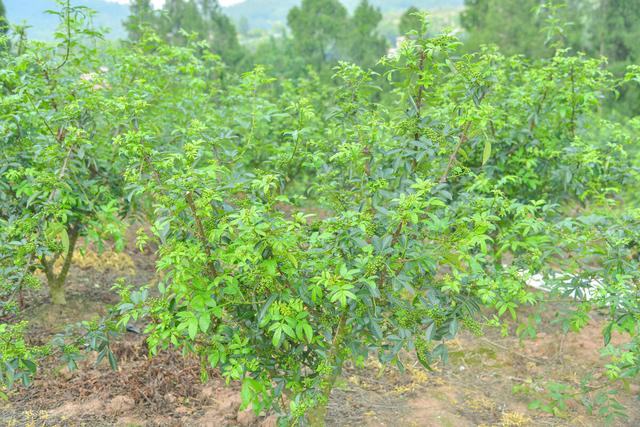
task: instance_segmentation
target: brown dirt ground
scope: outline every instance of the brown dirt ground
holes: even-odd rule
[[[572,401],[556,416],[528,409],[528,403],[543,393],[548,382],[564,383],[575,390],[586,375],[591,375],[590,385],[594,388],[606,384],[601,373],[606,360],[599,356],[602,322],[596,319],[580,333],[564,335],[551,323],[553,310],[547,310],[543,330],[536,341],[522,341],[490,331],[480,338],[465,334],[450,343],[450,361],[431,372],[425,370],[408,354],[403,356],[405,372],[370,361],[365,368],[346,367],[331,397],[329,425],[378,427],[389,426],[459,427],[472,426],[603,426],[603,419],[588,413],[584,406]],[[129,333],[113,347],[119,359],[119,370],[114,373],[104,364],[97,366],[90,360],[82,361],[80,370],[71,372],[52,361],[41,368],[33,386],[27,389],[19,388],[12,392],[9,402],[0,403],[0,426],[253,426],[276,427],[274,416],[256,417],[251,411],[239,411],[240,401],[237,386],[226,386],[221,378],[215,376],[206,384],[201,384],[199,363],[170,350],[150,359],[143,338]],[[118,300],[110,288],[118,278],[124,277],[129,283],[143,284],[154,280],[154,258],[129,247],[125,254],[110,252],[98,255],[90,249],[76,260],[68,281],[68,305],[60,310],[41,303],[48,297],[42,291],[25,296],[26,307],[22,315],[32,321],[30,335],[34,343],[43,342],[65,324],[105,314],[106,306]],[[640,426],[640,409],[637,404],[639,386],[637,380],[619,389],[618,399],[627,407],[628,419],[618,421],[613,425]]]

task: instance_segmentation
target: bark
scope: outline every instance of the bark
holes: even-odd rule
[[[68,228],[69,241],[69,245],[60,273],[55,274],[55,261],[57,257],[52,260],[47,260],[45,256],[41,258],[41,263],[45,272],[50,293],[52,304],[57,305],[66,305],[66,297],[64,285],[71,265],[75,248],[79,234],[78,227],[72,226]]]
[[[52,304],[57,305],[66,305],[66,298],[64,286],[64,282],[56,281],[53,284],[49,282],[49,287]]]
[[[328,403],[330,395],[342,366],[341,352],[345,334],[347,312],[345,311],[340,318],[328,357],[329,366],[333,367],[332,371],[324,376],[320,393],[320,397],[316,406],[307,412],[307,419],[311,427],[325,427],[326,423],[326,418],[328,410]]]

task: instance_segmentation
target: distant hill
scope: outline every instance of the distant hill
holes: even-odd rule
[[[28,29],[29,38],[43,40],[51,40],[53,31],[59,23],[57,17],[44,12],[45,10],[58,10],[55,0],[3,0],[7,13],[8,20],[14,24],[21,24],[24,20],[32,27]],[[121,23],[129,14],[129,6],[100,0],[72,0],[72,4],[86,6],[98,12],[94,17],[94,23],[97,28],[106,27],[111,30],[107,37],[112,38],[121,38],[127,36]]]
[[[247,0],[242,3],[224,8],[226,14],[232,18],[235,22],[239,22],[244,17],[250,28],[269,29],[279,25],[286,25],[286,17],[290,9],[295,6],[300,4],[302,0]],[[370,0],[370,3],[380,8],[383,13],[396,12],[401,10],[405,10],[411,6],[415,6],[421,9],[429,10],[458,8],[463,6],[465,0]],[[360,0],[342,0],[342,3],[351,11],[355,9]]]

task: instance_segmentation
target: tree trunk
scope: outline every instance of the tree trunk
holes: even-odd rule
[[[64,285],[64,281],[55,280],[54,283],[49,283],[49,287],[52,304],[57,305],[66,305],[66,299]]]
[[[66,305],[66,298],[64,286],[71,264],[75,248],[79,234],[78,228],[74,226],[70,226],[67,232],[69,236],[69,244],[60,273],[57,276],[54,271],[55,267],[55,262],[59,254],[52,260],[48,260],[43,256],[41,259],[41,263],[44,269],[48,284],[52,304],[57,305]]]
[[[326,423],[326,418],[328,410],[327,406],[328,402],[319,405],[309,410],[307,414],[308,421],[310,427],[325,427]]]
[[[342,358],[341,351],[345,333],[347,312],[343,311],[337,326],[328,358],[329,365],[333,368],[331,373],[327,373],[323,377],[320,396],[315,406],[307,411],[307,419],[311,427],[325,427],[326,423],[326,418],[328,411],[328,404],[331,392],[334,386],[342,367]]]
[[[326,419],[328,412],[328,404],[331,392],[337,379],[337,373],[338,369],[336,369],[336,374],[332,374],[324,379],[325,385],[323,388],[320,401],[318,402],[316,406],[308,410],[307,417],[310,427],[325,427],[326,423]]]

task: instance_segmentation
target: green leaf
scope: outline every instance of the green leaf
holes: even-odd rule
[[[117,360],[115,357],[115,356],[111,350],[108,350],[108,358],[110,366],[112,370],[116,370],[117,368]]]
[[[483,151],[482,160],[482,165],[485,165],[489,159],[491,155],[492,145],[490,140],[486,138]]]
[[[604,342],[604,346],[606,346],[610,343],[611,339],[611,335],[613,324],[614,323],[610,323],[604,330],[603,332]]]
[[[268,259],[263,263],[265,267],[266,272],[271,276],[275,276],[277,271],[277,260],[275,259]]]
[[[249,378],[245,378],[242,384],[241,391],[241,397],[242,403],[245,407],[250,404],[253,399],[253,395],[252,384],[253,380]]]
[[[283,324],[282,327],[283,330],[286,334],[287,335],[294,339],[296,339],[296,335],[292,327],[286,324]]]
[[[191,340],[194,340],[197,334],[198,330],[198,321],[194,318],[189,321],[188,328],[188,333]]]
[[[307,339],[307,342],[311,343],[312,342],[313,334],[313,330],[311,326],[307,323],[306,322],[303,326],[303,328],[305,335]]]
[[[211,322],[211,319],[208,313],[205,313],[200,316],[199,321],[200,330],[204,333],[207,332]]]
[[[279,348],[281,344],[282,332],[282,328],[279,328],[275,330],[272,340],[272,343],[274,347]]]
[[[60,236],[63,247],[64,253],[68,253],[70,245],[68,233],[66,229],[67,228],[62,228],[60,232]]]
[[[209,365],[210,363],[211,368],[216,368],[220,359],[220,352],[218,351],[214,351],[208,355]]]
[[[36,364],[32,361],[28,359],[22,359],[22,361],[26,368],[28,369],[31,374],[35,374],[37,370]]]

